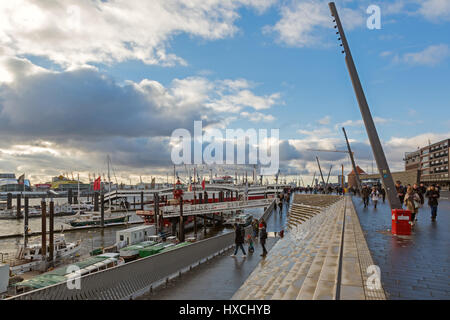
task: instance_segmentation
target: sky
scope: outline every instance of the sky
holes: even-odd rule
[[[0,2],[0,172],[25,173],[33,184],[48,181],[53,176],[63,173],[79,174],[82,179],[106,173],[108,154],[119,182],[149,181],[152,176],[163,182],[172,171],[170,135],[177,128],[193,129],[194,120],[203,120],[205,129],[280,129],[280,172],[291,179],[301,176],[307,185],[318,170],[315,157],[319,157],[325,174],[332,165],[331,181],[336,182],[343,163],[346,175],[351,169],[346,153],[312,152],[307,149],[345,150],[346,146],[341,128],[345,127],[354,151],[357,164],[370,173],[374,162],[366,132],[326,1],[316,0],[121,0],[110,1],[89,0],[15,0]],[[423,0],[361,1],[341,0],[336,3],[362,83],[391,171],[402,171],[404,153],[450,137],[450,0]],[[381,29],[369,29],[367,23],[373,12],[367,10],[371,4],[380,7]],[[215,167],[215,172],[232,174],[231,169]],[[199,170],[210,171],[204,166]]]

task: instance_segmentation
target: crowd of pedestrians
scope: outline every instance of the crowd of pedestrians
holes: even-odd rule
[[[411,211],[411,223],[413,227],[417,221],[419,209],[423,208],[427,198],[428,200],[428,205],[431,211],[431,220],[436,222],[437,216],[438,200],[440,197],[440,190],[439,186],[433,184],[427,188],[423,183],[403,186],[401,181],[396,181],[395,186],[397,195],[403,208]],[[385,202],[386,194],[386,190],[379,185],[374,186],[370,189],[368,185],[363,185],[361,189],[361,195],[365,208],[369,207],[370,201],[371,200],[374,207],[376,210],[379,199]]]

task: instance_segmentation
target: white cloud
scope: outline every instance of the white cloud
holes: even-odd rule
[[[242,112],[239,114],[243,117],[247,118],[252,122],[270,122],[275,120],[275,117],[272,115],[268,114],[268,115],[258,112]]]
[[[276,33],[278,36],[277,41],[295,47],[308,47],[321,45],[323,41],[323,37],[321,35],[325,28],[332,28],[332,18],[326,1],[316,0],[294,0],[282,5],[280,10],[281,18],[274,26],[265,26],[263,30],[264,34]],[[342,8],[340,11],[345,30],[351,30],[364,24],[364,12],[360,10],[355,10],[348,8]]]
[[[331,117],[327,115],[328,116],[326,116],[318,121],[318,123],[322,125],[326,125],[330,123],[331,119]]]
[[[30,55],[41,56],[65,67],[72,65],[81,65],[89,63],[111,63],[134,59],[150,64],[160,64],[168,66],[186,63],[182,58],[167,52],[167,46],[171,39],[178,34],[183,33],[209,40],[214,40],[232,36],[236,33],[237,29],[234,23],[239,17],[237,11],[242,5],[262,12],[272,5],[275,0],[154,0],[150,1],[130,0],[103,1],[99,0],[59,0],[51,1],[29,0],[0,1],[0,47],[8,47],[17,55]]]
[[[421,6],[418,12],[428,19],[432,21],[441,20],[439,19],[446,20],[450,20],[450,1],[446,0],[425,0],[421,2]]]
[[[446,59],[450,56],[450,50],[448,45],[444,44],[438,45],[432,45],[426,48],[422,51],[413,53],[407,53],[403,55],[402,61],[409,64],[417,65],[421,65],[434,66],[440,63]]]

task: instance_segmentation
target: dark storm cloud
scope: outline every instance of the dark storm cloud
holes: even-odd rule
[[[136,137],[151,136],[169,136],[175,128],[186,128],[192,125],[193,121],[208,113],[206,109],[199,106],[169,107],[156,101],[161,97],[156,96],[149,86],[136,88],[135,84],[126,84],[122,86],[92,69],[82,69],[80,70],[57,73],[39,73],[18,79],[10,86],[4,85],[0,87],[0,135],[5,136],[26,137],[38,137],[55,141],[64,141],[69,138],[86,139],[95,139],[108,136]]]

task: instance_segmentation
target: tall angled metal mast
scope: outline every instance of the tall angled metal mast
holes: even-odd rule
[[[328,184],[331,172],[333,166],[331,164],[327,178],[326,185],[327,187],[328,185]]]
[[[345,138],[348,149],[348,153],[349,153],[353,169],[353,170],[355,173],[355,178],[358,190],[361,194],[362,188],[358,170],[357,169],[354,158],[353,153],[350,146],[346,132],[344,126],[342,129],[344,133]]]
[[[322,181],[325,187],[325,182],[322,172],[319,160],[317,156],[316,157],[316,158],[318,165]]]
[[[330,2],[329,6],[331,13],[335,20],[336,24],[335,28],[337,28],[340,36],[339,40],[341,40],[343,49],[342,53],[345,53],[345,59],[359,106],[366,129],[382,182],[386,191],[387,198],[390,205],[391,209],[402,209],[402,206],[398,197],[396,191],[392,176],[379,138],[362,86],[352,57],[351,53],[342,25],[334,2]]]

